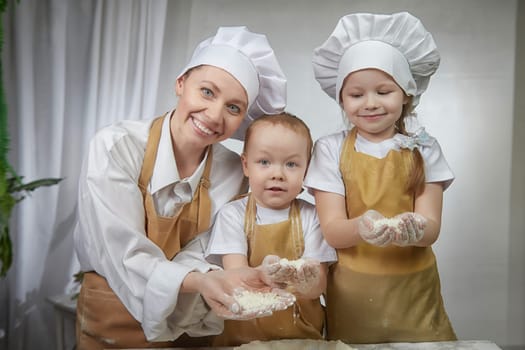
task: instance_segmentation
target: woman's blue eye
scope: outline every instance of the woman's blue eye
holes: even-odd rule
[[[213,96],[213,92],[210,89],[206,88],[201,88],[201,91],[204,96],[209,97]]]
[[[239,114],[241,109],[236,105],[230,105],[229,104],[228,109],[232,114]]]

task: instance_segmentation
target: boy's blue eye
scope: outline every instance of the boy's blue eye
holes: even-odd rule
[[[265,166],[270,164],[270,163],[269,161],[265,159],[262,159],[258,161],[260,164]]]
[[[286,165],[288,168],[292,168],[297,166],[299,165],[295,162],[287,162]]]

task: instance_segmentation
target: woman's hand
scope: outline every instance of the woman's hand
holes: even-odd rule
[[[246,291],[268,293],[273,289],[264,282],[262,272],[258,269],[247,267],[241,267],[227,270],[214,270],[204,273],[193,272],[188,275],[184,282],[188,289],[192,288],[201,295],[209,306],[218,316],[228,319],[249,319],[271,315],[274,311],[284,309],[291,305],[295,299],[290,293],[283,291],[279,292],[280,298],[278,303],[261,312],[248,311],[239,304],[238,299],[239,293]]]

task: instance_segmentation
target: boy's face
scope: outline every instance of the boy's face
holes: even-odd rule
[[[256,126],[251,135],[245,150],[241,157],[244,173],[249,179],[250,188],[257,204],[263,207],[274,209],[284,209],[288,207],[293,199],[297,197],[301,190],[308,163],[307,150],[307,141],[304,136],[281,125],[275,125],[265,122]]]

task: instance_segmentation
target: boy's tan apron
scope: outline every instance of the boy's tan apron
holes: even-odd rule
[[[184,334],[173,342],[148,342],[140,324],[129,312],[107,283],[106,279],[94,272],[85,272],[77,305],[77,350],[89,350],[109,348],[185,347],[204,346],[209,345],[209,337],[202,337],[192,338]],[[157,215],[152,198],[147,189],[152,174],[164,118],[160,117],[153,122],[148,139],[144,159],[138,184],[143,194],[147,226],[146,232],[149,239],[159,246],[170,260],[195,236],[209,228],[211,207],[208,191],[210,185],[209,178],[212,160],[212,151],[210,146],[203,175],[197,192],[191,203],[186,203],[175,217],[163,217]]]
[[[226,320],[224,332],[213,340],[213,346],[236,346],[255,340],[274,340],[292,338],[300,338],[321,339],[325,316],[323,308],[318,299],[314,300],[299,299],[293,306],[285,310],[276,312],[271,316],[248,320]],[[302,256],[304,249],[304,240],[298,202],[294,200],[290,208],[289,220],[274,224],[256,225],[256,205],[252,195],[249,195],[246,211],[245,228],[248,241],[248,249],[249,265],[253,267],[260,265],[266,255],[271,254],[292,260],[298,259]]]
[[[361,243],[356,246],[338,250],[338,263],[331,266],[327,289],[327,338],[353,343],[411,342],[457,340],[444,308],[440,290],[440,284],[435,257],[430,247],[400,247],[396,246],[378,247],[365,243]],[[349,218],[360,216],[369,209],[375,209],[387,217],[414,210],[414,195],[405,191],[406,183],[410,170],[411,154],[410,150],[392,151],[384,158],[380,159],[354,151],[356,132],[355,127],[346,138],[341,154],[340,167],[345,183],[347,213]]]

